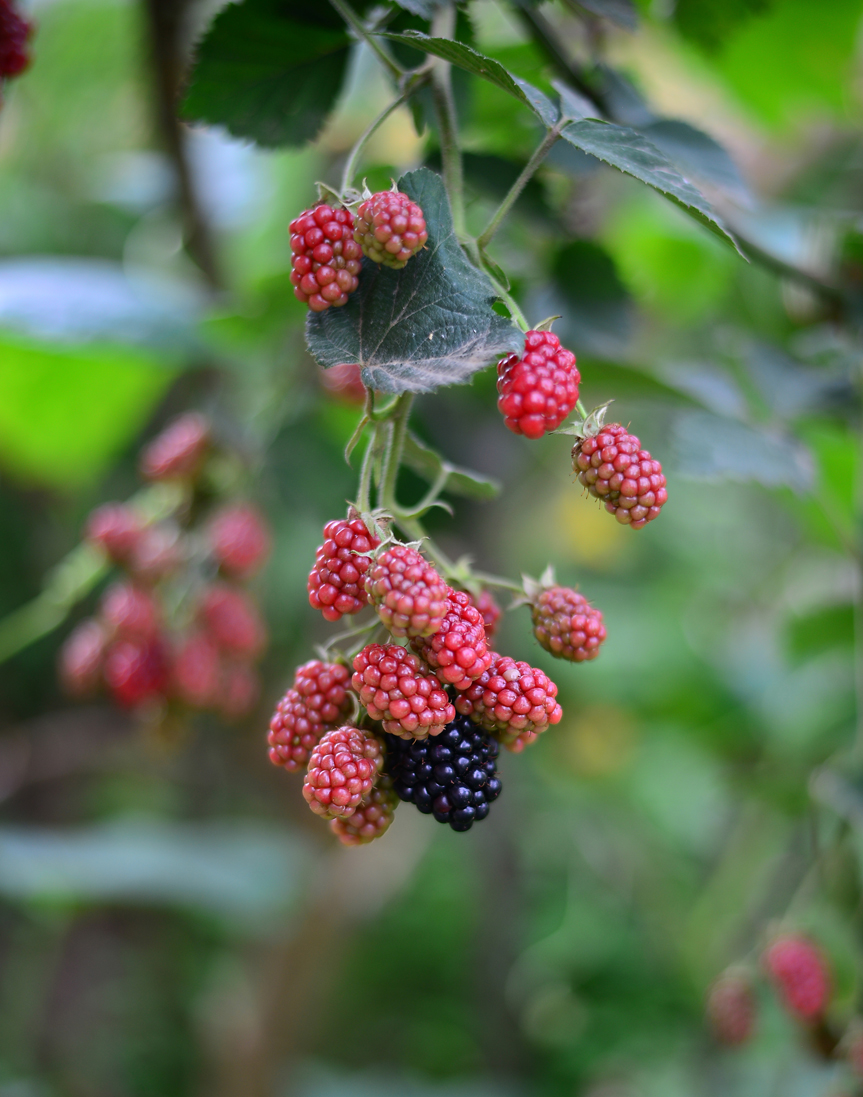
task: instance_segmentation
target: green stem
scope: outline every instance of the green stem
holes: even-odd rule
[[[506,304],[513,318],[523,332],[530,330],[530,326],[526,318],[509,291],[502,285],[494,274],[484,265],[485,272],[497,294]]]
[[[422,75],[407,88],[380,113],[361,135],[353,147],[343,170],[340,189],[343,200],[345,194],[352,182],[357,170],[357,163],[366,143],[391,114],[406,102],[414,92],[426,82],[428,76]]]
[[[409,416],[414,397],[413,393],[406,392],[401,395],[396,402],[390,422],[379,493],[379,504],[386,510],[398,510],[395,494],[398,473],[402,457]]]
[[[458,126],[452,89],[450,64],[440,59],[435,59],[432,66],[432,90],[440,140],[444,182],[449,197],[456,236],[461,239],[465,234],[465,220],[462,158],[458,138]],[[432,21],[431,32],[432,37],[452,39],[455,28],[455,5],[447,4],[437,11]]]
[[[472,571],[472,577],[486,586],[492,586],[512,591],[524,595],[524,590],[523,586],[511,580],[488,573],[477,571]]]
[[[588,417],[588,413],[581,400],[579,399],[576,403],[576,409],[583,419],[585,419]]]
[[[371,509],[371,490],[372,474],[376,449],[378,427],[375,424],[361,466],[357,500],[357,507],[361,513],[368,513]]]
[[[480,250],[484,250],[491,241],[500,225],[552,147],[559,138],[559,130],[555,127],[548,132],[519,176],[512,186],[483,232],[477,239],[477,244]]]
[[[404,71],[386,51],[381,44],[369,32],[355,12],[345,0],[330,0],[330,3],[361,39],[367,43],[390,74],[397,80],[404,76]]]

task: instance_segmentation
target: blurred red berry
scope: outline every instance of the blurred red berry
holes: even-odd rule
[[[251,656],[259,654],[266,645],[267,637],[265,625],[255,604],[245,592],[228,584],[217,582],[207,587],[203,593],[200,604],[200,617],[209,630],[212,638],[219,646],[227,651]]]
[[[104,669],[104,679],[115,700],[124,707],[131,708],[164,695],[168,684],[168,670],[163,648],[158,640],[130,640],[122,639],[111,645],[107,654]]]
[[[96,619],[89,619],[80,623],[66,639],[60,650],[58,662],[58,671],[61,684],[66,693],[74,697],[82,697],[94,694],[98,689],[102,679],[102,671],[107,639],[104,627]]]
[[[209,528],[209,539],[212,551],[224,573],[236,578],[250,577],[263,563],[271,550],[271,538],[268,525],[259,512],[248,504],[234,504],[221,508],[212,519]]]
[[[788,1011],[800,1020],[812,1023],[825,1011],[830,995],[830,978],[825,959],[819,948],[806,936],[789,934],[776,938],[763,955],[764,967]]]
[[[743,972],[729,971],[720,976],[709,991],[706,1007],[707,1016],[712,1032],[721,1043],[731,1046],[740,1045],[750,1040],[755,1028],[757,1011],[757,1004],[751,981]]]
[[[169,526],[153,526],[143,530],[127,560],[127,566],[137,579],[148,582],[155,582],[175,572],[181,563],[181,547],[177,531]]]
[[[259,697],[261,685],[258,673],[254,667],[242,660],[227,660],[224,664],[222,674],[222,686],[220,700],[220,711],[226,719],[239,719],[249,714],[253,709]]]
[[[100,603],[100,616],[111,636],[145,639],[155,637],[159,624],[159,610],[151,595],[146,591],[127,582],[123,581],[112,584],[105,592]]]
[[[85,536],[87,540],[101,548],[114,563],[125,563],[135,549],[145,527],[137,514],[128,506],[122,503],[106,503],[90,513],[85,526]]]
[[[193,480],[200,471],[210,446],[210,423],[202,414],[192,412],[184,414],[170,423],[161,433],[142,449],[139,463],[141,473],[145,478],[156,481],[169,480]]]
[[[327,369],[320,368],[319,374],[323,387],[336,396],[348,403],[355,404],[363,404],[367,394],[367,390],[361,378],[360,366],[352,363],[334,365]]]
[[[205,709],[215,708],[221,700],[222,680],[222,669],[218,647],[208,636],[195,632],[185,637],[174,655],[172,666],[172,682],[174,695],[181,701],[194,708]]]
[[[24,19],[9,0],[0,0],[0,79],[18,76],[30,65],[30,56],[26,46],[33,30],[32,24]]]

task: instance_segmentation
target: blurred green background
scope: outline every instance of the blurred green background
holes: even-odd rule
[[[614,397],[613,411],[664,464],[671,496],[660,520],[635,535],[584,498],[573,480],[565,437],[528,442],[505,431],[495,405],[494,370],[417,402],[418,429],[450,458],[503,481],[500,498],[433,517],[434,534],[452,555],[470,552],[485,571],[537,575],[548,562],[604,611],[609,638],[595,664],[557,664],[534,643],[525,608],[508,613],[500,648],[544,668],[559,684],[565,719],[523,755],[502,758],[503,795],[484,824],[458,835],[403,804],[386,838],[362,850],[339,850],[300,798],[298,781],[268,765],[264,738],[272,705],[329,629],[307,603],[305,580],[324,521],[341,514],[356,480],[341,456],[358,412],[325,392],[303,342],[304,308],[291,295],[287,222],[315,199],[314,180],[336,180],[346,152],[390,94],[366,47],[354,47],[348,83],[315,146],[267,152],[204,126],[180,132],[188,193],[182,194],[152,64],[153,2],[42,0],[25,9],[37,23],[32,70],[6,88],[0,131],[0,616],[36,596],[47,572],[76,545],[88,510],[135,491],[137,447],[175,413],[193,405],[209,412],[247,456],[250,489],[274,526],[277,548],[257,587],[273,634],[258,713],[237,729],[201,718],[178,750],[160,748],[111,705],[69,706],[55,683],[56,650],[91,598],[61,626],[0,666],[0,1097],[264,1097],[518,1097],[850,1097],[856,1084],[841,1063],[818,1059],[765,991],[757,1039],[740,1052],[715,1048],[702,1021],[705,990],[728,963],[753,958],[774,920],[813,933],[828,952],[836,981],[832,1017],[840,1028],[860,1006],[863,801],[855,630],[860,584],[859,397],[863,271],[863,125],[860,0],[642,0],[635,31],[603,17],[615,4],[545,5],[537,9],[580,59],[598,58],[633,83],[619,91],[633,126],[680,118],[720,141],[731,161],[710,149],[691,172],[748,247],[749,263],[644,186],[588,159],[554,150],[490,249],[531,320],[560,312],[556,331],[578,356],[588,408]],[[478,232],[539,140],[528,112],[497,88],[466,76],[455,83],[467,146],[468,224]],[[543,88],[555,74],[513,7],[473,0],[468,11],[475,46]],[[434,129],[418,134],[403,108],[374,136],[364,168],[372,186],[437,156]],[[177,40],[187,52],[219,4],[186,4]],[[405,473],[403,496],[422,491]]]

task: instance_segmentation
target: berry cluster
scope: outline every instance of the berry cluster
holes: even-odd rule
[[[28,41],[32,34],[33,26],[19,14],[10,0],[0,0],[0,80],[20,75],[29,66],[31,58],[28,49]]]
[[[405,194],[394,189],[370,195],[359,206],[356,219],[349,209],[332,206],[322,202],[300,214],[289,225],[292,265],[291,281],[297,298],[315,312],[345,305],[349,296],[358,289],[363,254],[376,263],[399,269],[405,266],[409,259],[424,247],[428,237],[422,210]],[[346,365],[333,369],[348,369]]]
[[[84,536],[122,574],[103,591],[95,616],[80,622],[59,651],[59,676],[64,687],[71,696],[88,697],[105,688],[115,701],[126,708],[212,710],[231,720],[247,714],[254,705],[260,689],[255,664],[268,642],[264,622],[245,584],[261,566],[270,552],[270,532],[259,511],[244,501],[223,501],[213,507],[203,484],[206,461],[215,448],[211,426],[203,416],[191,413],[177,419],[141,451],[140,470],[146,479],[175,485],[178,502],[170,515],[156,522],[131,503],[108,503],[90,513]]]
[[[394,542],[381,516],[361,514],[351,506],[347,518],[327,522],[308,582],[309,602],[328,622],[371,608],[377,616],[367,625],[359,624],[344,636],[385,629],[390,637],[367,642],[333,662],[314,660],[301,666],[272,716],[268,740],[270,761],[286,771],[306,770],[304,795],[313,811],[332,819],[332,830],[343,844],[356,845],[378,838],[388,827],[399,799],[460,831],[485,818],[500,790],[495,761],[500,745],[517,754],[563,717],[555,683],[541,670],[491,650],[490,642],[502,612],[487,589],[473,593],[450,586],[416,546]],[[605,634],[601,615],[575,590],[526,580],[526,599],[533,606],[537,637],[554,654],[576,661],[595,658]],[[361,758],[381,758],[376,770],[366,772]]]

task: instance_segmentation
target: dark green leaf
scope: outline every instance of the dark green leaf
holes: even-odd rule
[[[433,55],[486,80],[512,95],[533,111],[548,129],[554,125],[558,117],[557,109],[548,97],[527,82],[511,74],[497,61],[481,54],[462,42],[430,37],[417,31],[407,31],[401,34],[385,34],[387,38]]]
[[[683,412],[674,422],[673,439],[680,472],[695,478],[710,480],[755,481],[769,487],[787,486],[799,492],[811,487],[813,480],[812,460],[808,451],[798,440],[756,429],[738,421],[699,411]]]
[[[751,203],[753,199],[748,187],[727,151],[710,136],[683,121],[670,119],[662,119],[641,128],[641,132],[686,175],[695,177],[705,183],[722,188],[744,202]]]
[[[423,167],[402,177],[398,186],[423,208],[429,234],[428,245],[399,272],[365,261],[358,290],[344,306],[308,316],[307,341],[312,354],[325,367],[350,361],[361,365],[364,382],[373,389],[392,393],[431,391],[443,385],[462,383],[504,353],[521,345],[524,340],[516,326],[497,315],[492,308],[495,293],[484,274],[471,265],[455,237],[448,199],[440,177]]]
[[[806,366],[789,357],[777,348],[761,343],[755,343],[748,349],[747,360],[749,372],[768,407],[784,418],[791,419],[824,410],[846,414],[853,413],[860,403],[852,373],[847,369],[830,369]]]
[[[228,5],[218,14],[200,44],[182,114],[188,120],[224,125],[235,136],[250,138],[265,147],[300,145],[316,136],[339,93],[345,73],[351,41],[339,17],[327,3],[311,4],[298,0],[246,0]]]
[[[446,461],[434,450],[428,447],[412,433],[408,433],[405,443],[404,460],[407,466],[430,483],[434,482],[446,472],[446,478],[443,490],[462,496],[479,500],[488,500],[493,498],[500,492],[500,483],[475,472],[452,464]]]
[[[568,125],[562,131],[562,137],[576,147],[650,186],[669,199],[731,246],[738,250],[736,242],[705,198],[680,174],[663,153],[637,132],[629,128],[594,120],[585,119]]]

